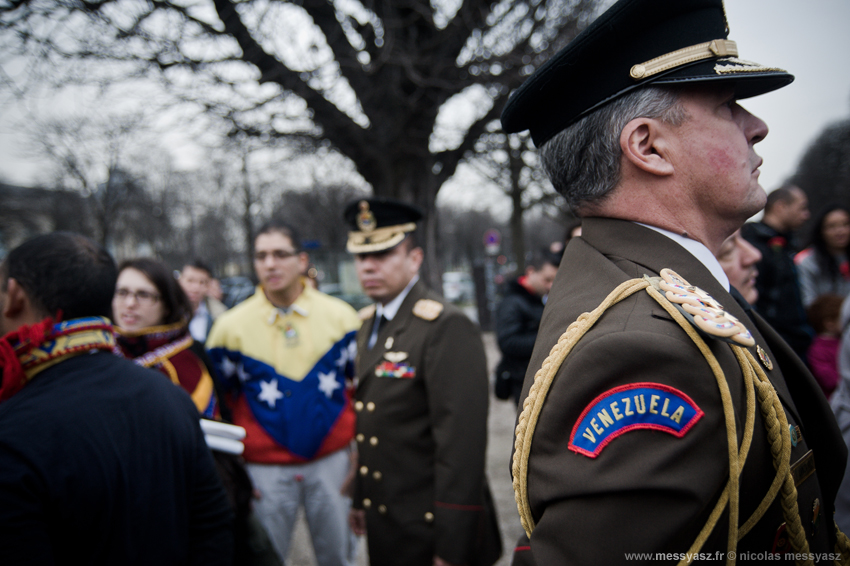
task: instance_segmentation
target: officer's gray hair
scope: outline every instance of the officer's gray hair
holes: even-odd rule
[[[584,206],[600,202],[619,184],[622,151],[620,147],[620,134],[629,121],[640,117],[657,118],[674,125],[679,125],[687,119],[687,113],[680,104],[677,92],[673,89],[661,87],[646,87],[626,95],[588,115],[547,141],[540,149],[541,163],[554,187],[567,201],[573,211],[579,214]]]

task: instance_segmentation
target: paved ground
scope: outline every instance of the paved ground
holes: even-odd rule
[[[489,433],[487,459],[487,472],[498,511],[504,548],[504,554],[496,566],[509,566],[514,544],[522,532],[511,485],[509,466],[515,417],[515,409],[512,401],[500,401],[491,396],[489,419]],[[316,566],[306,525],[302,519],[296,529],[290,554],[286,562],[287,566]],[[491,376],[495,366],[499,359],[499,354],[493,333],[485,333],[484,339]],[[365,548],[365,541],[359,541],[357,566],[369,566]]]

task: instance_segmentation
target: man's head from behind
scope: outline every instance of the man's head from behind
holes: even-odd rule
[[[764,211],[764,222],[770,226],[782,232],[792,231],[801,227],[809,218],[808,200],[806,195],[800,188],[793,185],[784,185],[771,192],[768,196]]]
[[[534,255],[526,266],[525,277],[526,287],[537,295],[541,297],[548,294],[554,282],[562,254],[554,253],[547,251],[540,251]]]
[[[30,239],[10,252],[0,268],[0,308],[0,330],[4,334],[15,330],[22,325],[35,323],[48,316],[57,317],[60,313],[62,320],[91,316],[111,317],[111,305],[117,278],[117,267],[111,256],[101,247],[89,239],[77,234],[62,232],[55,232]]]

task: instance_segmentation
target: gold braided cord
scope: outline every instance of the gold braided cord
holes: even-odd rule
[[[841,557],[833,562],[838,566],[846,566],[850,565],[850,539],[839,529],[837,524],[835,525],[836,531],[836,536],[837,538],[835,548],[836,553],[840,555]]]
[[[784,481],[784,468],[789,467],[790,458],[780,463],[780,466],[768,491],[760,504],[749,519],[743,524],[739,530],[739,541],[754,527],[767,511],[778,493]],[[744,349],[738,346],[733,346],[732,349],[744,373],[744,379],[749,391],[753,390],[756,380],[756,371],[746,358]],[[761,396],[759,402],[762,407]]]
[[[533,434],[548,392],[564,360],[578,342],[609,308],[643,288],[666,310],[687,334],[703,355],[716,379],[724,412],[729,458],[729,479],[711,514],[686,555],[695,557],[711,533],[727,505],[729,509],[728,551],[735,551],[738,543],[761,519],[779,494],[790,542],[796,553],[809,556],[809,545],[800,519],[796,487],[790,468],[791,441],[788,421],[776,391],[766,375],[751,353],[740,346],[730,345],[741,368],[746,390],[746,416],[742,444],[738,447],[734,409],[728,384],[717,359],[691,324],[655,287],[658,278],[645,278],[626,281],[611,292],[599,306],[591,312],[582,314],[561,336],[535,375],[516,428],[515,451],[512,463],[513,486],[522,525],[529,538],[535,526],[528,498],[527,484],[528,464]],[[753,440],[756,398],[762,413],[776,474],[761,503],[744,524],[739,527],[739,480]],[[850,566],[850,540],[836,526],[837,538],[835,550],[843,556],[836,563]],[[734,564],[734,560],[727,551],[727,564]],[[687,558],[679,562],[680,566],[691,563]],[[810,559],[797,564],[813,564]]]
[[[724,374],[716,358],[694,328],[687,320],[659,291],[652,287],[648,287],[647,291],[674,319],[688,335],[700,351],[708,363],[716,380],[721,399],[726,427],[729,462],[729,478],[725,489],[703,528],[686,554],[686,557],[679,562],[680,566],[690,564],[712,532],[728,500],[729,514],[729,529],[727,543],[728,550],[736,550],[738,540],[739,508],[739,479],[743,464],[739,464],[737,435],[734,408],[729,387]],[[730,559],[727,552],[727,564],[734,564],[734,559]],[[755,420],[747,414],[747,422]],[[745,443],[749,446],[750,440]]]
[[[748,362],[754,369],[759,380],[757,387],[760,397],[766,399],[761,405],[766,426],[769,442],[777,474],[783,477],[780,502],[782,507],[790,542],[793,548],[799,553],[809,554],[809,547],[800,518],[795,482],[790,470],[790,461],[791,445],[789,425],[783,408],[774,388],[749,351],[744,351]],[[797,560],[797,564],[813,564],[813,560]],[[779,439],[774,438],[779,434]]]
[[[649,283],[642,279],[633,279],[623,283],[613,290],[594,311],[584,313],[573,322],[559,338],[540,368],[535,374],[534,381],[525,400],[515,431],[515,451],[512,463],[513,486],[519,514],[523,528],[530,538],[534,523],[528,499],[527,484],[528,462],[533,434],[549,389],[563,361],[575,345],[610,306],[647,287]]]

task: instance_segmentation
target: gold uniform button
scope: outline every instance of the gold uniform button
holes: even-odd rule
[[[360,433],[356,435],[356,438],[357,442],[363,442],[365,439],[365,435],[361,433]]]
[[[382,473],[379,471],[375,471],[374,473],[373,471],[373,476],[374,480],[379,481],[382,479]]]
[[[368,474],[368,467],[364,466],[361,466],[359,472],[360,470],[360,474],[364,476]]]
[[[362,502],[364,509],[368,509],[371,508],[372,503],[370,499],[366,498]]]
[[[364,405],[362,401],[357,401],[355,404],[355,410],[359,412],[360,410],[361,412],[364,406]]]
[[[430,512],[426,512],[424,517],[426,521],[426,522],[430,523],[434,521],[434,514]]]
[[[378,509],[378,512],[381,514],[386,514],[387,510],[387,507],[384,505],[380,505]]]
[[[377,437],[374,436],[369,439],[369,443],[373,446],[377,446],[378,442],[379,442]]]
[[[376,406],[374,402],[370,402],[366,404],[366,407],[367,411],[372,412],[375,410]]]

